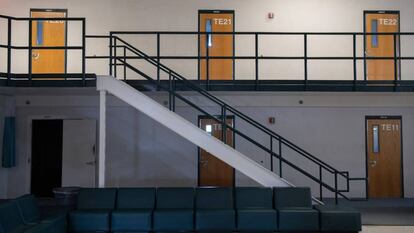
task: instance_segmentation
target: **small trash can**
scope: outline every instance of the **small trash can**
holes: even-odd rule
[[[80,188],[81,187],[60,187],[58,188],[54,188],[53,190],[54,196],[59,205],[73,207],[76,205],[77,196],[79,192]]]

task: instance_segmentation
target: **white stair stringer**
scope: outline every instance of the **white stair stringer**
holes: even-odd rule
[[[248,157],[214,137],[207,133],[179,115],[173,112],[144,94],[138,91],[124,82],[116,79],[110,76],[97,76],[97,90],[101,91],[103,90],[110,93],[166,127],[191,142],[218,158],[265,187],[284,187],[293,185]]]

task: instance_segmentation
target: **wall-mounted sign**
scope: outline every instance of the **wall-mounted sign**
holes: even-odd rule
[[[381,18],[382,19],[378,19],[380,25],[393,26],[398,25],[398,21],[397,19],[393,19]]]

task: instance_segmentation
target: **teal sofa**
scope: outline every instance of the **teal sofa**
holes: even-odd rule
[[[154,212],[153,221],[153,227],[154,231],[169,232],[192,232],[194,228],[194,188],[158,188],[157,193],[156,208]]]
[[[325,205],[315,206],[315,208],[320,212],[320,232],[357,232],[361,231],[361,217],[360,212],[354,209],[349,207],[344,207],[335,205],[333,206]]]
[[[196,204],[195,217],[196,231],[205,231],[209,232],[214,231],[232,231],[236,229],[236,219],[233,201],[233,188],[196,188]]]
[[[235,191],[236,206],[237,214],[237,227],[238,231],[252,231],[257,232],[261,231],[266,232],[272,232],[278,230],[277,221],[277,211],[273,207],[273,194],[271,188],[249,187],[238,187]]]
[[[77,201],[76,210],[70,212],[69,217],[69,228],[71,232],[110,232],[110,223],[111,211],[115,208],[115,204],[117,189],[113,188],[85,188],[80,190]]]
[[[111,231],[119,233],[122,232],[146,232],[151,231],[152,227],[152,216],[155,203],[156,192],[156,188],[120,188],[118,191],[116,210],[113,210],[111,220],[112,220]]]

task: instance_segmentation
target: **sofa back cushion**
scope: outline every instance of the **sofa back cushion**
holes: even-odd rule
[[[35,223],[39,222],[41,218],[40,216],[40,212],[35,197],[32,195],[28,194],[20,197],[16,199],[17,204],[20,212],[22,214],[23,220],[26,223]]]
[[[156,207],[159,209],[193,209],[194,205],[194,189],[192,188],[158,188],[157,190],[157,194]]]
[[[239,209],[272,209],[273,207],[273,203],[272,190],[271,188],[253,187],[238,187],[235,192],[236,202],[236,208]]]
[[[231,188],[225,188],[219,187],[221,188],[197,188],[196,191],[196,208],[199,209],[232,209],[233,207],[233,189]]]
[[[16,201],[9,201],[4,203],[0,204],[0,230],[4,233],[8,233],[12,232],[17,228],[24,225],[23,221],[19,212]]]
[[[77,202],[77,209],[113,209],[115,206],[116,195],[117,189],[113,188],[84,188],[79,191]]]
[[[155,205],[155,201],[156,189],[154,188],[119,188],[118,192],[117,205],[117,209],[153,209]]]
[[[310,188],[306,187],[281,187],[279,188],[274,188],[274,196],[275,208],[281,208],[298,207],[311,208],[312,206],[311,193]]]

